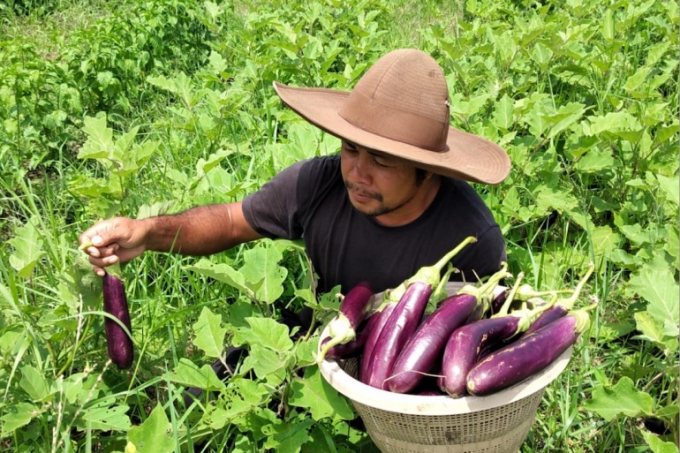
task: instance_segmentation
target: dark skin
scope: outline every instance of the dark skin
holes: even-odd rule
[[[79,238],[80,245],[86,244],[85,250],[96,274],[103,277],[105,267],[120,262],[127,262],[148,250],[162,252],[171,252],[194,256],[205,256],[223,251],[243,243],[263,238],[249,225],[244,216],[241,202],[230,203],[196,207],[175,215],[168,215],[139,220],[118,217],[98,222],[82,233]],[[440,186],[440,177],[431,173],[419,172],[407,162],[343,140],[341,151],[341,169],[351,203],[359,211],[372,216],[380,223],[387,226],[399,226],[407,224],[418,218],[433,201]]]

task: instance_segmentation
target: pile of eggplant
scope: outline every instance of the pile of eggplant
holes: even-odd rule
[[[504,262],[500,271],[479,283],[465,285],[453,295],[446,294],[446,283],[454,269],[450,266],[442,273],[453,256],[476,239],[469,237],[448,253],[435,265],[422,268],[412,277],[397,287],[384,292],[382,302],[376,309],[372,305],[373,291],[369,282],[363,282],[347,293],[341,302],[339,312],[328,325],[326,338],[322,338],[318,360],[356,357],[360,360],[359,379],[367,385],[392,392],[425,395],[449,395],[455,398],[471,395],[488,395],[510,387],[534,375],[547,367],[574,343],[590,324],[589,312],[596,303],[580,309],[573,308],[584,285],[595,269],[592,263],[574,289],[538,292],[522,282],[523,274],[518,274],[512,287],[501,286],[502,281],[513,279]]]

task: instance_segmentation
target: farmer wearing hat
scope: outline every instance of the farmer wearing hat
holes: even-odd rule
[[[318,291],[324,293],[339,284],[345,293],[362,280],[370,281],[376,292],[395,287],[424,266],[433,264],[468,236],[476,236],[477,242],[466,247],[451,261],[461,272],[452,278],[473,281],[496,272],[507,257],[502,234],[490,211],[467,181],[495,185],[506,178],[510,170],[510,161],[505,151],[487,140],[451,127],[448,90],[442,70],[434,59],[419,50],[404,49],[391,52],[379,59],[365,74],[351,92],[317,88],[300,88],[274,83],[274,88],[284,103],[312,124],[342,140],[340,155],[315,158],[297,163],[281,172],[259,190],[239,202],[197,207],[179,214],[138,220],[115,218],[96,223],[81,235],[80,242],[95,244],[86,249],[95,272],[103,276],[105,267],[116,262],[126,262],[148,250],[196,255],[206,255],[223,251],[239,244],[263,238],[303,239],[315,271],[319,276]]]
[[[116,262],[126,262],[148,250],[181,253],[187,255],[208,255],[226,250],[236,245],[265,237],[295,239],[302,238],[319,280],[319,292],[325,292],[339,284],[345,293],[361,280],[370,280],[377,292],[396,286],[423,266],[432,264],[468,236],[476,236],[477,242],[466,247],[452,262],[462,272],[452,277],[470,281],[493,273],[506,258],[504,242],[500,229],[489,210],[467,181],[489,184],[501,183],[509,173],[510,161],[505,151],[487,140],[451,127],[447,85],[442,70],[434,59],[419,50],[405,49],[391,52],[380,59],[365,73],[352,92],[315,88],[300,88],[274,83],[274,88],[285,104],[311,123],[342,140],[340,155],[316,158],[297,163],[283,171],[259,190],[237,203],[202,206],[178,214],[138,220],[115,218],[98,222],[81,234],[80,243],[93,242],[86,250],[96,273],[103,276],[103,268]]]

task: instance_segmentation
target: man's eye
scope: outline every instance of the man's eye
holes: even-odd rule
[[[374,164],[380,167],[387,167],[390,165],[387,165],[383,159],[379,158],[374,158],[373,160]]]

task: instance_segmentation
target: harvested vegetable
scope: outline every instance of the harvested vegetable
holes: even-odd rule
[[[105,274],[103,278],[103,288],[104,310],[113,316],[131,332],[131,323],[123,280],[112,273],[117,270],[113,269]],[[108,354],[113,363],[120,369],[126,369],[132,364],[134,355],[134,348],[132,340],[120,324],[107,316],[105,319],[105,329],[107,341]]]
[[[372,387],[386,389],[386,380],[389,376],[400,351],[419,325],[430,296],[442,280],[442,270],[457,253],[470,243],[476,242],[475,237],[468,237],[452,250],[445,255],[434,265],[421,268],[415,275],[406,281],[406,290],[384,326],[374,346],[370,360],[370,367],[366,376],[362,376],[362,380]]]
[[[466,323],[480,306],[483,312],[489,304],[489,300],[499,281],[510,276],[504,263],[502,270],[493,275],[486,283],[478,288],[467,285],[456,294],[444,300],[439,307],[420,325],[399,354],[387,382],[387,388],[391,391],[399,393],[408,393],[417,386],[424,376],[434,368],[451,333]]]
[[[336,345],[348,343],[356,338],[356,331],[369,312],[371,307],[370,303],[374,292],[369,282],[361,282],[351,289],[347,295],[343,298],[338,315],[328,324],[329,339],[323,346],[317,359],[318,363],[322,362],[329,349]]]
[[[577,310],[553,322],[533,333],[490,354],[472,368],[467,377],[467,389],[470,394],[477,395],[487,395],[507,388],[543,370],[574,344],[579,337],[590,325],[590,317],[586,310]]]

